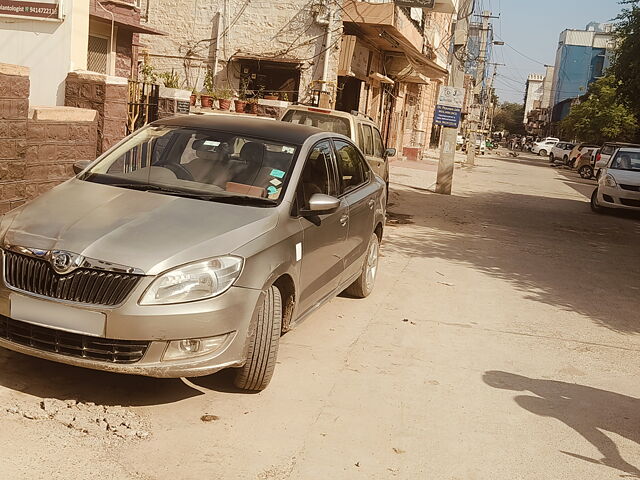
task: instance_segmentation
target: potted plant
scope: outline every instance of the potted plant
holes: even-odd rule
[[[196,105],[197,97],[197,92],[195,87],[194,87],[190,96],[190,104],[191,106],[195,106]]]
[[[229,110],[231,105],[231,100],[234,96],[234,92],[231,88],[227,87],[223,87],[216,89],[216,96],[219,102],[219,110]]]
[[[208,68],[204,78],[203,88],[204,90],[200,97],[201,101],[201,106],[205,108],[211,108],[213,105],[213,101],[215,94],[215,90],[213,82],[213,76],[212,69]]]
[[[267,100],[278,100],[279,98],[278,92],[270,92],[264,96],[264,99]]]
[[[247,102],[247,97],[248,79],[242,78],[240,83],[240,87],[238,93],[238,99],[234,100],[235,110],[238,114],[244,112]]]

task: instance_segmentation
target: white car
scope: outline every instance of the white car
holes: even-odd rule
[[[600,160],[596,165],[601,171],[597,187],[594,191],[591,198],[591,207],[594,212],[601,212],[608,208],[627,209],[640,211],[640,148],[623,147],[616,150],[609,160]]]
[[[539,155],[544,156],[548,155],[551,150],[555,145],[559,143],[559,139],[546,139],[539,142],[534,143],[531,149],[531,152]]]
[[[559,160],[566,164],[570,163],[569,162],[569,155],[574,147],[575,145],[571,143],[565,142],[559,142],[552,147],[549,153],[549,160],[552,164],[555,160]]]

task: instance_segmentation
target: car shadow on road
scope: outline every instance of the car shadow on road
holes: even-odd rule
[[[390,216],[409,216],[415,224],[392,226],[386,228],[409,229],[406,234],[395,235],[385,240],[385,251],[411,257],[424,257],[445,259],[467,265],[483,273],[509,282],[527,298],[586,316],[598,324],[622,333],[640,333],[640,319],[637,314],[637,299],[640,291],[640,256],[637,241],[640,235],[640,215],[599,215],[591,212],[588,201],[563,198],[494,191],[445,196],[409,188],[396,187],[393,192],[396,205],[390,209]]]
[[[617,445],[605,432],[611,432],[640,445],[640,399],[592,387],[559,381],[533,378],[501,371],[486,371],[483,376],[484,382],[491,387],[519,392],[529,392],[534,395],[519,395],[513,398],[519,406],[536,415],[557,419],[574,430],[595,447],[603,455],[601,459],[593,458],[566,451],[560,450],[563,454],[592,463],[607,466],[625,473],[625,477],[640,478],[640,469],[623,459]]]
[[[0,386],[40,398],[53,398],[63,400],[71,399],[80,402],[90,402],[106,406],[146,406],[167,404],[204,394],[179,379],[163,379],[113,373],[76,367],[32,357],[0,348]]]

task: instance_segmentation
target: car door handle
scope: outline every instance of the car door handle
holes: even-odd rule
[[[340,218],[339,220],[341,225],[344,226],[346,226],[348,222],[349,217],[347,214],[343,214]]]
[[[370,199],[367,203],[368,207],[371,209],[373,209],[375,204],[375,200],[374,199]]]

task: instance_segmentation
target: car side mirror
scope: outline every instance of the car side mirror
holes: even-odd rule
[[[300,214],[305,217],[321,215],[333,213],[338,209],[341,203],[339,199],[329,195],[316,193],[311,196],[308,207],[309,208],[301,210]]]
[[[79,160],[81,161],[76,161],[73,165],[73,170],[75,174],[78,174],[88,167],[91,162],[87,160]]]
[[[392,157],[396,156],[397,152],[398,151],[394,148],[387,148],[384,153],[384,157]]]

